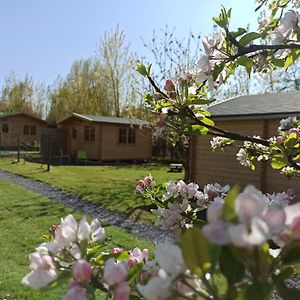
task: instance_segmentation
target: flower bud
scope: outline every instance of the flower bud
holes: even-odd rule
[[[152,178],[150,176],[146,176],[144,179],[144,185],[151,185],[152,181]]]
[[[283,144],[284,140],[284,137],[280,135],[281,136],[277,136],[276,139],[276,143],[279,145]]]
[[[75,279],[80,282],[84,283],[90,281],[93,271],[91,265],[86,260],[82,259],[80,260],[79,260],[73,265],[72,272]]]
[[[175,100],[176,98],[176,92],[175,91],[171,91],[170,93],[169,91],[169,95],[170,99]]]
[[[181,87],[185,86],[183,85],[186,84],[186,81],[183,77],[179,77],[177,80],[180,87]]]
[[[168,79],[165,84],[164,89],[169,92],[172,91],[176,90],[175,89],[175,86],[173,81],[169,79]]]
[[[153,95],[155,101],[158,101],[164,98],[162,94],[158,92],[155,92]]]
[[[125,251],[121,248],[118,247],[114,248],[113,247],[112,252],[113,254],[117,254],[122,252]]]

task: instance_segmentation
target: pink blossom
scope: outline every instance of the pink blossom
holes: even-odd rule
[[[230,223],[222,222],[223,221],[219,221],[215,222],[204,225],[202,229],[204,234],[210,242],[211,242],[218,245],[226,245],[230,243],[230,239],[229,235],[228,230]]]
[[[102,241],[105,237],[105,230],[101,225],[101,224],[98,219],[94,219],[91,223],[91,237],[94,242],[98,241]]]
[[[168,242],[163,242],[165,243],[159,243],[156,248],[156,261],[159,266],[163,269],[170,278],[174,278],[185,271],[186,270],[186,266],[183,259],[181,250],[179,247]]]
[[[75,279],[80,282],[83,283],[89,282],[91,279],[93,272],[92,268],[90,264],[90,263],[83,259],[79,259],[81,260],[76,261],[73,266],[72,268],[72,272]]]
[[[82,286],[79,282],[75,281],[74,281],[69,284],[67,293],[64,298],[64,300],[88,300],[87,292],[85,287]]]
[[[253,218],[256,217],[260,217],[265,213],[268,208],[268,204],[265,198],[261,192],[257,190],[254,186],[247,186],[242,193],[239,194],[235,201],[235,210],[240,220],[241,221],[245,223],[250,223]]]
[[[87,221],[86,218],[87,217],[83,217],[79,223],[77,235],[78,236],[78,240],[81,241],[85,240],[89,237],[91,230],[90,226]]]
[[[217,197],[209,206],[207,210],[207,219],[209,223],[217,222],[217,221],[221,219],[223,210],[223,207],[225,202],[223,198],[219,197]]]
[[[240,224],[234,225],[229,226],[228,231],[229,237],[232,244],[238,247],[250,247],[258,245],[261,245],[266,242],[269,236],[269,229],[266,223],[262,220],[258,218],[253,218],[249,225],[244,224]]]
[[[130,293],[130,288],[129,284],[125,281],[120,283],[119,283],[114,290],[113,295],[113,300],[125,300],[129,299]]]
[[[48,255],[41,252],[35,252],[29,255],[30,260],[30,264],[29,266],[32,271],[25,276],[23,278],[21,282],[25,285],[34,288],[39,288],[47,286],[50,282],[54,281],[57,277],[57,275],[55,267],[51,256]]]
[[[296,218],[295,218],[291,224],[289,229],[290,231],[290,235],[291,239],[293,239],[300,240],[300,216]]]
[[[104,270],[104,274],[103,276],[104,280],[108,285],[113,286],[122,282],[126,280],[128,272],[127,263],[123,261],[119,262],[118,261],[116,262],[112,257],[105,262]]]
[[[162,278],[160,277],[155,277],[150,279],[146,285],[142,285],[138,284],[137,286],[138,290],[144,298],[144,299],[149,300],[161,300],[168,299],[171,295],[170,287],[171,283],[169,278],[167,277]]]

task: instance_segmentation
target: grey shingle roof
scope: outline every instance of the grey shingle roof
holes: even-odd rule
[[[138,119],[125,118],[111,117],[105,116],[89,115],[73,113],[72,116],[74,116],[80,118],[85,119],[92,122],[106,123],[121,124],[140,125],[148,125],[148,122]],[[59,122],[60,123],[69,118],[69,117],[64,119]]]
[[[291,92],[272,94],[265,94],[242,96],[230,99],[221,103],[215,104],[209,107],[208,111],[209,110],[214,118],[217,119],[241,118],[250,117],[256,118],[264,116],[277,116],[296,115],[300,115],[300,91],[295,91]]]

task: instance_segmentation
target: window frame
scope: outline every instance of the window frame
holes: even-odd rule
[[[30,133],[30,126],[28,125],[23,125],[23,135],[29,135]]]
[[[94,143],[95,141],[96,133],[95,126],[91,126],[87,125],[88,126],[84,126],[84,142],[87,143]]]
[[[7,123],[2,123],[1,130],[2,133],[9,133],[9,124]]]

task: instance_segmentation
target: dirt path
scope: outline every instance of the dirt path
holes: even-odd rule
[[[27,189],[47,197],[51,200],[84,213],[84,214],[95,217],[111,225],[120,227],[131,233],[138,235],[140,237],[155,243],[161,242],[167,240],[172,240],[171,236],[157,227],[151,224],[144,224],[134,223],[128,220],[126,214],[115,212],[98,206],[92,203],[84,201],[78,197],[70,193],[65,192],[46,183],[26,178],[25,177],[0,170],[0,179],[6,180],[26,188]]]

